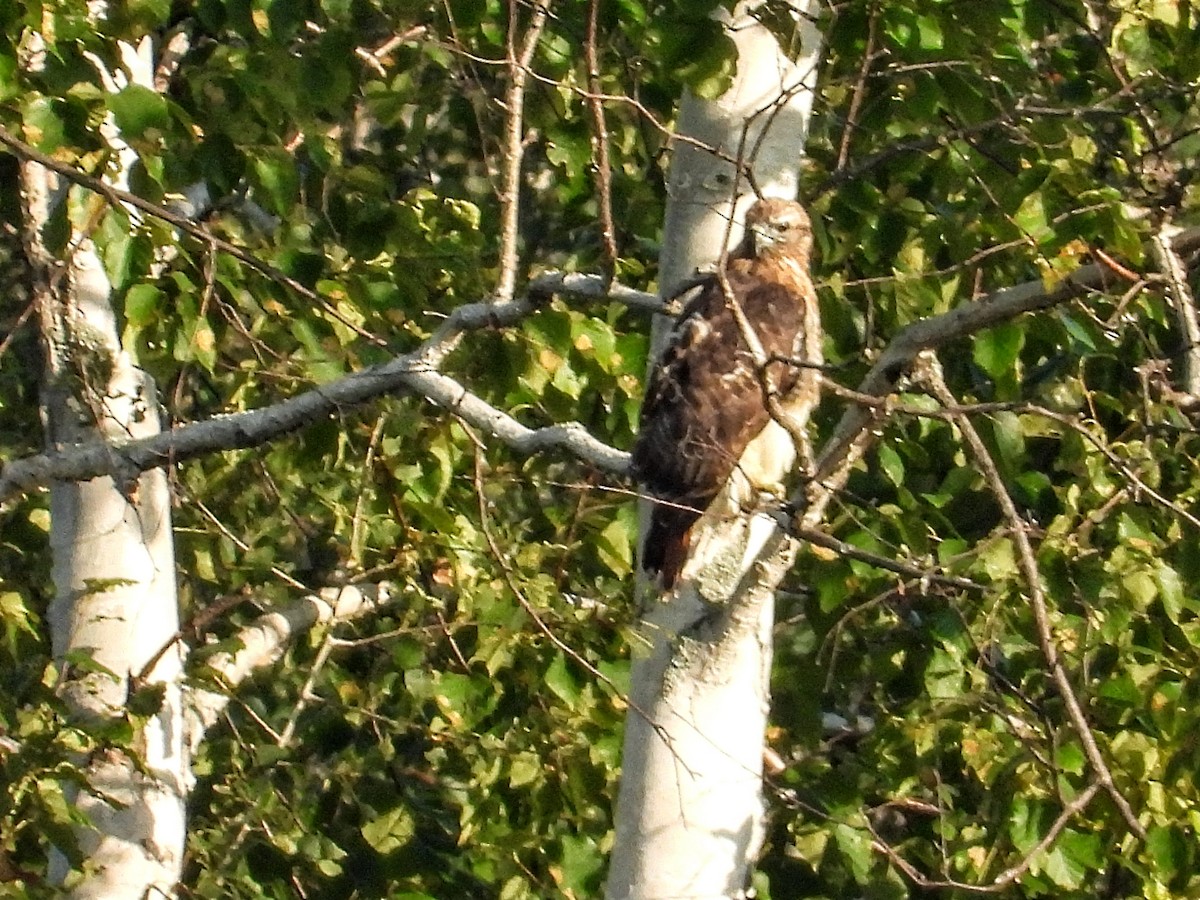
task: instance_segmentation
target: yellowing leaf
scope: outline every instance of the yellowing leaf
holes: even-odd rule
[[[415,823],[407,808],[400,806],[384,812],[362,826],[361,831],[363,837],[371,847],[381,854],[389,853],[406,845],[415,834]]]
[[[1054,290],[1079,268],[1080,262],[1090,251],[1088,245],[1077,238],[1061,248],[1053,258],[1040,257],[1037,261],[1040,270],[1043,287],[1048,291]]]
[[[537,755],[531,752],[522,752],[514,755],[509,768],[509,783],[514,788],[529,784],[542,775],[542,764]]]

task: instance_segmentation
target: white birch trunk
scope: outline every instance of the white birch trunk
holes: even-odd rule
[[[185,799],[191,780],[183,728],[181,697],[182,647],[173,640],[178,622],[170,495],[165,472],[157,468],[124,485],[107,476],[82,483],[54,483],[51,488],[53,575],[56,593],[49,612],[54,657],[62,663],[62,692],[71,713],[84,727],[122,716],[135,681],[162,692],[162,704],[126,748],[109,748],[79,761],[85,786],[66,788],[66,796],[91,822],[76,832],[85,865],[74,871],[63,852],[51,858],[50,877],[70,897],[114,900],[173,895],[181,872],[185,833]],[[50,446],[147,437],[160,431],[160,411],[154,384],[121,347],[109,281],[95,247],[83,232],[73,233],[59,279],[41,236],[57,205],[70,202],[70,189],[37,164],[25,163],[22,173],[28,249],[34,266],[46,362],[43,385],[43,416]],[[138,49],[121,47],[128,76],[146,86],[154,85],[149,42]],[[109,125],[102,131],[118,153],[121,168],[113,183],[121,186],[134,157]],[[80,654],[101,665],[109,674],[71,664]],[[118,87],[98,59],[94,60],[111,91]],[[39,65],[35,47],[26,63]]]
[[[694,527],[696,553],[686,566],[676,596],[648,598],[642,633],[646,647],[635,651],[616,822],[616,837],[606,892],[607,900],[702,900],[743,896],[762,840],[761,778],[768,699],[774,586],[751,569],[758,552],[775,527],[766,517],[744,520],[708,514]],[[741,145],[765,196],[794,197],[812,102],[820,40],[816,29],[801,18],[802,56],[792,63],[768,31],[745,13],[753,4],[741,5],[728,29],[739,51],[736,79],[728,92],[713,103],[685,96],[678,129],[733,158]],[[733,167],[710,152],[679,142],[672,158],[660,279],[662,295],[719,256],[724,240],[740,240],[740,218],[753,198],[745,179],[735,179]],[[778,480],[784,477],[794,458],[779,458]],[[815,3],[797,3],[800,13],[815,12]],[[739,227],[727,228],[732,208]]]

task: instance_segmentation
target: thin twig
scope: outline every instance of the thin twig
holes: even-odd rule
[[[0,356],[7,352],[20,329],[36,310],[38,305],[36,298],[29,301],[24,307],[13,322],[7,333],[0,342]]]
[[[519,21],[520,0],[509,0],[509,21],[506,46],[506,58],[508,66],[508,84],[503,103],[505,122],[502,152],[503,167],[498,198],[501,207],[499,236],[500,256],[495,297],[501,301],[511,300],[514,296],[519,259],[519,223],[521,175],[525,144],[524,113],[525,94],[529,67],[547,19],[549,0],[534,0],[533,11],[519,54],[516,49],[516,33]]]
[[[361,569],[366,529],[366,519],[365,510],[368,492],[375,483],[371,476],[374,471],[375,459],[387,419],[386,415],[382,414],[378,416],[370,437],[362,468],[365,477],[358,491],[351,527],[351,534],[347,564],[353,570]]]
[[[483,486],[483,457],[480,443],[476,441],[474,481],[481,531],[494,561],[499,567],[506,583],[520,606],[529,616],[539,631],[546,636],[555,647],[577,663],[591,675],[611,688],[616,696],[626,703],[632,703],[616,683],[556,634],[538,612],[521,588],[508,557],[501,549],[492,530],[489,504]]]
[[[604,103],[625,105],[631,108],[656,131],[666,139],[666,143],[673,146],[690,146],[708,153],[714,157],[737,168],[744,175],[750,175],[748,166],[735,155],[717,146],[688,134],[676,131],[660,119],[651,109],[638,99],[627,95],[595,92],[578,85],[564,83],[558,79],[538,73],[531,69],[526,74],[535,81],[561,91],[567,90],[589,102],[593,100]],[[443,46],[472,62],[494,66],[504,66],[506,61],[486,58],[471,54],[459,46]]]
[[[218,652],[204,662],[202,672],[225,688],[220,691],[207,687],[202,679],[189,689],[186,704],[188,717],[186,738],[193,749],[202,741],[206,732],[225,710],[230,700],[229,692],[255,672],[277,661],[296,636],[307,632],[317,623],[333,624],[352,620],[375,613],[394,601],[396,596],[389,582],[374,585],[362,584],[323,588],[319,592],[307,594],[289,603],[268,609],[238,632],[234,650]]]
[[[1032,116],[1080,118],[1098,116],[1108,117],[1127,115],[1124,110],[1106,108],[1105,104],[1130,93],[1128,89],[1124,88],[1084,109],[1073,108],[1061,109],[1029,105],[1020,98],[1012,109],[1003,111],[991,119],[951,129],[943,133],[920,136],[908,141],[895,142],[856,165],[832,172],[810,197],[814,199],[832,191],[842,184],[860,180],[875,168],[897,157],[911,153],[922,153],[950,145],[952,142],[1018,124]]]
[[[306,677],[305,683],[300,690],[295,703],[282,730],[277,736],[276,743],[280,748],[287,747],[295,733],[299,718],[312,700],[318,699],[315,689],[316,683],[335,646],[332,636],[332,622],[324,628],[321,645]]]
[[[875,567],[911,578],[920,583],[942,585],[965,591],[980,592],[987,590],[983,584],[964,577],[945,574],[940,567],[919,565],[905,560],[897,560],[867,551],[813,528],[796,525],[782,512],[774,516],[779,525],[797,538],[818,547],[829,550],[844,558],[863,562]]]
[[[578,664],[594,678],[608,686],[616,698],[644,720],[657,737],[669,748],[674,747],[674,737],[667,727],[654,719],[647,710],[637,704],[621,687],[557,635],[536,610],[521,589],[508,558],[502,551],[491,529],[488,502],[482,487],[482,459],[480,444],[476,442],[476,464],[475,482],[481,530],[493,559],[500,568],[506,583],[521,607],[530,617],[540,632],[559,650]],[[682,765],[682,758],[676,757]]]
[[[857,388],[859,394],[883,397],[891,392],[897,380],[907,369],[920,351],[942,345],[953,337],[961,337],[1015,318],[1022,314],[1056,306],[1092,291],[1104,289],[1113,274],[1108,266],[1092,264],[1079,268],[1049,289],[1039,280],[1004,288],[959,306],[946,313],[918,321],[902,329],[879,356]],[[862,405],[855,405],[846,410],[816,463],[817,479],[825,479],[830,471],[841,465],[851,445],[863,439],[863,431],[873,426],[879,412]],[[1184,253],[1200,248],[1200,228],[1192,228],[1176,236],[1171,244],[1177,252]]]
[[[220,618],[227,612],[243,604],[253,602],[253,598],[247,594],[233,594],[218,598],[212,603],[197,610],[190,619],[179,627],[146,662],[139,671],[130,675],[131,691],[145,683],[159,662],[171,648],[190,634],[199,635],[206,626]]]
[[[252,548],[229,529],[216,514],[212,512],[199,497],[192,496],[187,499],[190,504],[194,505],[211,524],[225,537],[244,553],[248,553]],[[309,588],[279,567],[273,564],[269,566],[269,571],[287,585],[302,592],[308,592]]]
[[[233,257],[260,274],[286,287],[317,305],[327,314],[358,335],[376,346],[387,346],[386,341],[374,336],[344,316],[322,296],[274,267],[260,260],[245,249],[227,241],[182,215],[131,193],[114,187],[97,178],[84,174],[72,166],[60,162],[17,139],[6,128],[0,127],[0,143],[7,147],[20,159],[37,164],[101,196],[115,207],[128,206],[168,223],[201,242],[217,248]]]
[[[1200,529],[1200,518],[1185,508],[1172,501],[1148,484],[1095,435],[1080,423],[1069,417],[1044,407],[1032,404],[1017,404],[1012,407],[1016,411],[1024,411],[1047,418],[1073,430],[1094,446],[1124,478],[1139,491],[1196,528]]]
[[[584,50],[587,72],[589,92],[587,103],[592,119],[595,176],[601,240],[604,255],[603,274],[606,280],[611,280],[615,276],[618,253],[616,242],[616,231],[612,209],[611,184],[611,167],[608,135],[603,102],[599,99],[600,87],[600,74],[597,45],[597,25],[598,11],[601,0],[590,0]]]
[[[1020,514],[989,451],[968,416],[960,415],[955,422],[970,448],[978,466],[1009,524],[1011,535],[1017,550],[1018,563],[1026,582],[1040,647],[1053,682],[1066,708],[1070,720],[1097,780],[1108,794],[1133,833],[1144,840],[1146,833],[1129,803],[1116,787],[1111,771],[1100,750],[1082,707],[1064,667],[1055,641],[1041,576],[1029,533],[1029,527]],[[939,362],[933,352],[925,351],[918,358],[919,376],[940,402],[950,405],[958,403],[945,382]]]
[[[1042,838],[1024,857],[1019,863],[1001,873],[988,884],[980,885],[951,880],[939,880],[929,879],[921,873],[878,834],[867,819],[866,826],[873,838],[872,847],[882,854],[919,888],[926,890],[956,890],[976,894],[995,894],[1005,889],[1028,871],[1040,854],[1049,849],[1074,816],[1083,811],[1091,802],[1101,785],[1094,782],[1065,806]]]
[[[1200,319],[1197,315],[1196,302],[1188,282],[1186,269],[1173,246],[1173,239],[1179,232],[1179,228],[1164,224],[1154,235],[1151,242],[1151,247],[1162,273],[1166,278],[1170,298],[1174,306],[1185,341],[1183,383],[1184,391],[1194,403],[1200,403]]]
[[[843,170],[848,160],[853,133],[856,129],[861,106],[874,57],[878,23],[880,16],[880,3],[874,2],[871,7],[868,25],[868,32],[857,81],[853,90],[851,101],[842,134],[837,161],[834,169],[835,173]]]

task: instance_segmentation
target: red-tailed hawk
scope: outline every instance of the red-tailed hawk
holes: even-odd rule
[[[716,274],[707,279],[680,315],[664,351],[649,380],[632,457],[633,472],[655,501],[642,555],[642,568],[659,574],[664,590],[674,585],[688,556],[690,529],[738,468],[750,484],[765,487],[754,470],[774,456],[791,453],[783,464],[790,469],[796,452],[790,441],[759,442],[746,453],[756,437],[773,425],[768,398],[774,395],[794,428],[803,426],[819,397],[822,334],[816,295],[809,274],[812,240],[811,223],[803,207],[792,201],[770,199],[757,201],[746,214],[746,239],[725,268],[725,285]],[[758,348],[747,340],[746,327],[756,335]]]

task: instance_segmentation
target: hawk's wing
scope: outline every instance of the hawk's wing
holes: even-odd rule
[[[643,555],[643,567],[662,572],[665,586],[671,586],[686,555],[688,530],[725,484],[747,445],[767,424],[766,384],[721,284],[714,276],[684,310],[648,383],[632,464],[637,477],[658,500]],[[726,276],[733,302],[737,302],[769,360],[766,375],[772,391],[784,396],[795,386],[800,369],[788,363],[804,349],[805,303],[787,283],[762,278],[762,265],[740,259],[732,264]]]

